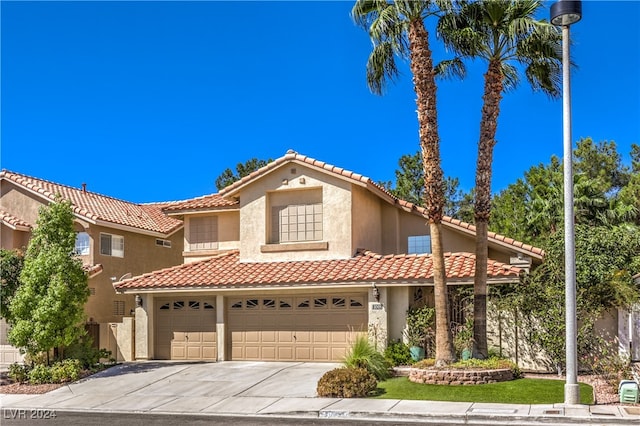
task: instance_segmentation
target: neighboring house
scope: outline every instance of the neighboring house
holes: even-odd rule
[[[112,285],[116,280],[182,263],[183,222],[176,218],[167,216],[160,210],[168,204],[135,204],[87,191],[84,184],[79,189],[4,170],[0,174],[0,242],[3,249],[26,249],[32,230],[36,226],[39,208],[55,200],[58,195],[72,203],[77,234],[76,253],[82,260],[89,275],[90,296],[85,307],[88,323],[87,327],[94,338],[94,344],[110,349],[118,359],[127,360],[132,358],[133,348],[129,346],[133,329],[134,296],[126,294],[116,294]],[[21,359],[17,349],[10,346],[6,340],[7,329],[5,321],[0,320],[0,367]]]
[[[401,338],[408,307],[434,303],[430,239],[425,210],[396,198],[368,178],[290,151],[285,155],[215,194],[171,204],[163,209],[167,216],[184,220],[184,264],[116,282],[114,286],[119,294],[136,296],[134,358],[139,359],[207,360],[339,361],[357,333],[366,334],[382,349],[388,341]],[[490,285],[519,282],[520,274],[542,261],[543,250],[489,232],[488,281]],[[475,228],[467,223],[445,217],[442,224],[448,282],[450,286],[473,284],[475,265]]]

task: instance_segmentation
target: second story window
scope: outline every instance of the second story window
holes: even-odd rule
[[[100,233],[100,253],[103,255],[118,257],[124,257],[124,237],[122,236]]]
[[[323,220],[322,203],[315,203],[311,204],[296,204],[273,207],[272,216],[272,243],[278,243],[294,242],[317,241],[322,240],[323,236]]]
[[[193,217],[189,219],[189,251],[206,250],[214,250],[218,249],[218,223],[216,215],[209,217]]]
[[[431,242],[430,235],[423,235],[419,236],[408,236],[408,254],[431,254]]]
[[[78,232],[76,236],[75,248],[74,249],[74,254],[79,255],[90,255],[90,238],[87,232]]]

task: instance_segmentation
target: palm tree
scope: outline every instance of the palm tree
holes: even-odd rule
[[[444,75],[459,75],[464,72],[463,59],[477,59],[485,60],[488,64],[484,79],[484,89],[477,162],[474,211],[476,230],[476,266],[474,284],[474,357],[487,358],[486,309],[488,243],[487,236],[491,205],[491,190],[492,158],[498,119],[503,92],[516,87],[519,81],[518,65],[524,68],[524,74],[534,90],[540,90],[552,97],[559,97],[561,81],[561,36],[556,28],[545,20],[539,20],[534,17],[542,6],[541,0],[490,0],[472,1],[460,0],[458,9],[440,18],[438,25],[438,33],[447,47],[458,54],[456,58],[443,64]]]
[[[441,235],[441,222],[444,204],[443,181],[439,150],[439,138],[437,126],[436,91],[432,58],[424,19],[436,13],[433,2],[429,0],[388,1],[384,0],[357,0],[351,12],[352,18],[357,25],[368,31],[373,44],[373,50],[370,55],[366,67],[368,84],[371,92],[382,95],[387,79],[392,80],[399,75],[394,58],[409,59],[416,99],[419,128],[419,135],[425,183],[424,201],[429,223],[432,246],[436,317],[436,363],[440,366],[451,362],[455,359],[449,322],[448,303],[444,257]]]

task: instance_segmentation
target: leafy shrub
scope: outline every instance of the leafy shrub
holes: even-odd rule
[[[363,368],[338,368],[325,373],[319,380],[317,387],[317,392],[320,397],[332,397],[341,398],[364,397],[368,395],[377,388],[377,380],[369,371]]]
[[[8,377],[12,379],[17,382],[22,383],[27,381],[29,376],[29,367],[25,364],[14,363],[9,366],[8,373]]]
[[[410,351],[408,346],[402,342],[398,340],[393,342],[388,345],[384,353],[385,359],[393,366],[405,365],[409,365],[413,363],[411,356]]]
[[[29,382],[32,384],[37,384],[52,383],[52,372],[50,367],[44,364],[39,364],[34,366],[29,373]]]
[[[434,346],[435,332],[435,308],[425,306],[417,308],[410,308],[407,312],[407,325],[403,333],[404,336],[407,340],[409,346],[416,346],[421,347],[427,350]]]
[[[109,359],[111,362],[111,356],[112,352],[105,349],[98,349],[94,347],[90,336],[84,336],[65,349],[65,358],[76,359],[80,361],[82,368],[89,369],[93,369],[98,363],[99,365],[101,359]]]
[[[345,356],[343,362],[347,368],[363,368],[367,370],[379,380],[383,380],[391,376],[389,370],[390,366],[388,362],[382,354],[378,352],[365,336],[359,335]]]
[[[82,370],[82,366],[80,361],[76,359],[66,359],[61,362],[57,362],[50,367],[51,375],[51,379],[52,383],[61,383],[78,380],[80,376]]]
[[[457,358],[461,360],[463,351],[472,349],[474,340],[473,335],[473,317],[468,317],[464,325],[459,325],[454,331],[454,338],[453,343]]]

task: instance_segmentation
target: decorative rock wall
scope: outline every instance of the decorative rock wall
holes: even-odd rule
[[[472,385],[493,383],[512,380],[514,379],[512,371],[508,369],[484,370],[434,370],[416,369],[412,368],[409,373],[409,380],[416,383],[446,385]]]

